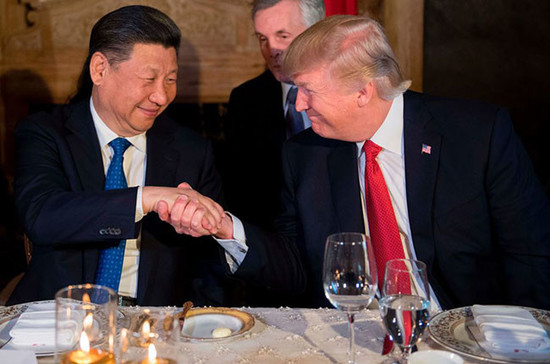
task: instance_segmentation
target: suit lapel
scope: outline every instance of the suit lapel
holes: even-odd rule
[[[352,232],[364,232],[364,225],[363,221],[360,194],[360,190],[357,167],[357,155],[355,143],[339,143],[332,151],[329,155],[327,160],[332,199],[338,223],[338,227],[341,232],[347,231]]]
[[[426,109],[418,94],[409,92],[405,93],[404,120],[405,168],[408,212],[414,246],[418,259],[423,260],[429,267],[433,263],[434,255],[433,210],[433,201],[440,154],[441,135],[429,130],[431,115]]]
[[[98,192],[104,190],[105,177],[99,142],[87,101],[76,104],[72,109],[66,123],[66,128],[70,131],[67,136],[67,142],[72,155],[81,185],[84,191],[89,191]]]

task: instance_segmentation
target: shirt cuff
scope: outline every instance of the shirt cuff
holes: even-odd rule
[[[246,244],[246,237],[243,224],[237,217],[230,213],[227,213],[232,217],[233,227],[233,239],[214,239],[224,248],[225,252],[226,260],[229,266],[231,273],[234,273],[238,268],[244,259],[248,250],[248,246]]]
[[[135,217],[135,222],[139,222],[145,215],[143,211],[142,191],[143,187],[142,186],[138,186],[136,202]]]

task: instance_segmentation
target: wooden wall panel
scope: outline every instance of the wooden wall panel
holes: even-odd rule
[[[183,36],[179,59],[180,69],[176,102],[198,104],[227,102],[231,88],[262,72],[264,66],[253,31],[250,15],[250,0],[151,0],[147,1],[125,0],[0,0],[0,163],[11,176],[13,160],[13,132],[16,122],[29,113],[29,106],[36,104],[64,103],[74,91],[81,67],[87,53],[89,34],[93,25],[102,15],[121,6],[132,4],[147,4],[166,12],[180,26]],[[367,14],[380,20],[385,26],[392,44],[407,76],[412,78],[414,89],[421,89],[423,0],[358,0],[359,14]]]
[[[231,88],[262,72],[264,64],[258,49],[250,17],[250,2],[246,0],[153,0],[149,1],[121,0],[0,0],[0,165],[5,165],[10,175],[13,156],[13,130],[17,121],[28,113],[30,104],[64,103],[74,91],[87,51],[89,36],[93,24],[104,14],[121,6],[132,4],[145,4],[158,8],[171,16],[181,29],[183,36],[179,59],[180,69],[176,102],[191,103],[226,103]]]

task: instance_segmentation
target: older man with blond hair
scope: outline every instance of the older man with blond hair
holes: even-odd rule
[[[388,257],[416,258],[427,263],[433,303],[444,309],[475,304],[508,304],[550,309],[550,205],[535,175],[524,148],[514,132],[510,118],[505,109],[485,103],[436,97],[407,90],[410,83],[403,77],[381,26],[370,18],[352,16],[334,16],[314,25],[295,39],[283,57],[283,70],[298,87],[296,110],[307,112],[313,128],[286,142],[283,152],[284,187],[282,195],[283,211],[277,222],[277,235],[267,235],[244,223],[244,239],[226,220],[217,236],[238,238],[248,251],[234,271],[235,276],[281,291],[303,289],[301,303],[305,306],[329,306],[323,292],[321,276],[324,242],[329,233],[350,231],[364,232],[371,237],[381,282],[384,264]]]

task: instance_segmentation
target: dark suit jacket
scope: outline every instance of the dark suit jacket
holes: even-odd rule
[[[226,132],[227,148],[216,156],[224,182],[227,205],[229,211],[246,220],[267,229],[273,229],[273,222],[280,212],[280,193],[282,177],[281,156],[282,145],[285,140],[285,125],[284,112],[282,104],[282,90],[280,82],[276,80],[270,71],[267,70],[259,76],[246,82],[232,90],[229,101],[225,128]]]
[[[60,107],[51,114],[37,114],[19,124],[16,132],[17,166],[15,182],[16,204],[19,216],[33,245],[32,259],[26,273],[10,299],[10,303],[53,298],[57,290],[70,284],[94,282],[100,249],[116,243],[121,239],[135,239],[141,229],[138,294],[138,305],[180,305],[189,298],[207,304],[223,304],[224,284],[217,274],[224,275],[217,244],[212,238],[196,239],[176,234],[170,225],[160,221],[155,213],[150,213],[139,223],[134,223],[137,188],[104,191],[105,174],[99,144],[87,100],[77,104]],[[221,181],[215,169],[210,144],[192,132],[161,115],[147,133],[146,185],[174,187],[185,181],[203,194],[217,200],[221,198]],[[101,230],[110,231],[110,235],[101,234]]]
[[[443,308],[475,304],[514,304],[550,309],[550,205],[537,180],[525,151],[514,132],[507,111],[481,103],[436,98],[408,91],[404,96],[405,169],[408,211],[414,246],[418,258],[427,264],[430,281]],[[325,240],[329,234],[346,231],[364,231],[358,179],[356,144],[325,139],[308,130],[287,142],[283,150],[284,188],[282,193],[283,211],[278,221],[278,236],[269,236],[249,224],[245,224],[249,252],[235,275],[258,285],[288,294],[290,302],[302,291],[301,306],[330,306],[323,293],[321,273]],[[422,144],[431,145],[431,154],[421,153]]]

